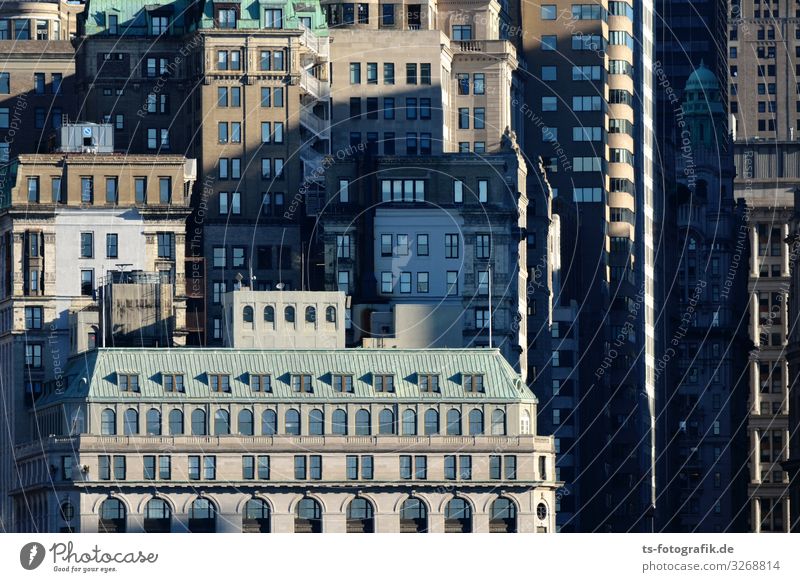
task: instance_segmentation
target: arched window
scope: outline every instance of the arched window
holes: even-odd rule
[[[227,410],[220,409],[215,412],[214,419],[214,435],[226,435],[230,434],[230,416]]]
[[[447,413],[447,429],[446,431],[447,435],[461,435],[461,414],[459,410],[455,409],[450,409]]]
[[[491,431],[492,435],[506,435],[506,423],[505,412],[500,409],[495,409],[492,414],[492,424]]]
[[[483,412],[478,409],[473,409],[469,415],[469,435],[481,435],[484,431]]]
[[[147,504],[145,508],[144,523],[144,531],[147,533],[169,533],[171,530],[171,509],[165,500],[158,498],[152,498]]]
[[[307,306],[305,310],[305,316],[306,322],[311,323],[316,323],[316,311],[315,307],[311,306]]]
[[[254,423],[253,412],[248,409],[241,409],[238,415],[238,431],[240,435],[251,436],[254,434]]]
[[[526,435],[530,434],[531,430],[531,418],[529,412],[524,409],[521,415],[520,426],[520,432],[522,435]]]
[[[273,306],[265,306],[264,311],[263,317],[265,322],[273,324],[275,320],[275,311]]]
[[[160,411],[152,407],[147,413],[146,418],[146,431],[148,435],[161,435],[162,431],[161,426],[161,415]]]
[[[118,499],[112,498],[108,498],[101,503],[98,527],[98,532],[103,533],[124,533],[126,530],[126,510],[124,504]]]
[[[208,499],[202,498],[197,498],[192,504],[189,513],[189,532],[194,533],[212,533],[216,532],[216,519],[217,511],[215,506]]]
[[[379,415],[379,434],[386,435],[390,435],[395,434],[395,426],[394,413],[389,409],[383,409]]]
[[[472,530],[472,509],[469,503],[463,498],[453,498],[447,505],[445,511],[445,533],[470,533]]]
[[[300,435],[301,430],[300,421],[300,416],[299,412],[295,409],[290,409],[286,411],[285,418],[285,430],[286,434],[291,435]]]
[[[101,416],[101,435],[116,435],[116,415],[113,409],[107,408],[102,411]]]
[[[400,533],[426,533],[428,528],[427,519],[427,508],[421,500],[411,497],[404,501],[401,507],[400,514]]]
[[[416,412],[411,409],[407,409],[403,411],[402,418],[402,431],[403,435],[417,435],[417,423]]]
[[[346,533],[374,533],[374,509],[371,503],[366,499],[357,497],[349,503],[347,511]]]
[[[365,409],[359,409],[356,414],[356,420],[355,435],[371,435],[371,423],[370,412]]]
[[[317,409],[313,409],[309,414],[309,435],[324,435],[324,414],[321,410]]]
[[[439,415],[437,410],[431,408],[426,411],[425,416],[425,426],[424,435],[435,435],[439,433]]]
[[[246,502],[242,519],[242,533],[270,533],[270,510],[269,506],[265,501],[255,498],[251,498]]]
[[[254,322],[254,311],[252,306],[244,306],[243,311],[243,322],[251,324]]]
[[[296,509],[295,522],[295,533],[322,533],[322,510],[320,505],[316,500],[306,497],[299,501]]]
[[[181,410],[177,409],[172,409],[169,414],[169,435],[183,435],[184,429],[183,414]]]
[[[500,497],[492,503],[490,514],[490,533],[514,533],[517,531],[516,520],[516,506],[511,500],[503,497]]]
[[[337,409],[333,412],[332,419],[332,430],[333,434],[340,435],[347,435],[347,412],[343,409]]]
[[[328,306],[326,309],[326,321],[331,323],[335,323],[336,321],[336,308],[332,306]]]
[[[295,308],[292,306],[287,306],[284,311],[285,321],[289,322],[290,323],[294,323],[295,321]]]
[[[138,426],[139,425],[138,418],[138,411],[132,408],[130,408],[125,411],[124,416],[124,424],[123,422],[124,435],[135,435],[139,433]]]
[[[191,435],[207,435],[206,415],[205,411],[197,407],[192,413],[191,418]]]
[[[277,415],[275,411],[267,409],[262,414],[262,435],[266,435],[269,436],[277,434]]]

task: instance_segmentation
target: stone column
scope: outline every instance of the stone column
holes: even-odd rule
[[[760,375],[759,364],[757,360],[751,360],[751,379],[752,401],[751,414],[760,414],[760,403],[761,399],[760,394]]]
[[[790,276],[789,252],[792,247],[792,245],[782,244],[782,276],[786,277]],[[788,223],[784,223],[781,230],[782,236],[782,242],[787,240],[789,236],[789,227]]]
[[[754,346],[760,346],[760,326],[759,313],[758,296],[757,292],[752,292],[750,301],[751,319],[751,336]]]
[[[750,228],[750,234],[751,256],[751,266],[750,271],[752,276],[754,277],[758,275],[758,264],[759,260],[758,249],[758,233],[755,225]]]
[[[751,433],[751,450],[752,454],[751,473],[751,483],[761,483],[760,468],[760,443],[758,430],[753,430]]]
[[[756,533],[761,533],[761,515],[760,498],[754,497],[752,500],[752,509],[751,513],[752,517],[752,531]]]

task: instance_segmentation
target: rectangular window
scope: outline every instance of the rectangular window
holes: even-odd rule
[[[301,393],[313,393],[312,384],[312,379],[311,375],[307,374],[295,374],[291,376],[292,388],[294,392]]]
[[[253,480],[255,477],[255,457],[248,455],[242,456],[242,480]]]
[[[439,374],[419,374],[418,377],[419,389],[423,392],[439,392]]]
[[[126,479],[126,457],[121,455],[115,455],[113,458],[113,465],[114,479],[118,481]]]
[[[450,259],[459,259],[459,234],[445,234],[445,258]]]
[[[310,479],[315,480],[322,480],[322,457],[319,455],[311,455],[309,458],[309,467]]]
[[[412,457],[409,455],[400,455],[399,460],[399,471],[401,479],[412,479]]]
[[[472,457],[469,455],[459,455],[459,478],[462,480],[472,480]]]
[[[91,258],[94,256],[93,249],[93,233],[89,232],[80,233],[80,258]]]
[[[358,480],[358,456],[354,455],[346,455],[346,471],[348,480]]]
[[[484,392],[483,378],[483,374],[464,374],[463,376],[464,390],[467,392]]]
[[[266,455],[260,455],[257,462],[258,480],[270,480],[270,457]]]
[[[427,456],[415,456],[414,459],[415,467],[415,471],[414,478],[418,480],[423,480],[427,479]]]
[[[230,392],[230,376],[227,374],[209,374],[209,384],[213,392]]]
[[[489,460],[489,473],[490,479],[495,480],[500,480],[502,477],[502,457],[499,455],[490,455]]]
[[[446,271],[446,289],[448,295],[458,295],[458,271]]]
[[[489,259],[491,252],[491,235],[487,234],[480,234],[476,236],[476,258],[481,259]]]
[[[159,461],[159,479],[166,480],[171,480],[171,457],[166,455],[162,455],[158,457]]]
[[[378,84],[378,64],[373,62],[368,62],[366,67],[367,77],[367,84]]]
[[[199,480],[201,475],[200,470],[200,461],[201,457],[196,455],[190,455],[188,458],[188,474],[190,480]]]
[[[387,294],[393,292],[393,278],[391,272],[385,271],[381,273],[381,293]]]
[[[214,480],[216,477],[216,456],[203,456],[204,480]]]
[[[356,62],[357,63],[350,63],[350,84],[361,84],[361,64]]]
[[[417,272],[417,293],[429,293],[429,272]]]
[[[156,477],[156,456],[152,455],[145,455],[143,458],[143,476],[144,480],[154,480]]]
[[[473,127],[476,129],[485,129],[485,108],[480,107],[478,108],[474,108],[473,113]]]
[[[43,311],[43,307],[25,307],[25,325],[26,329],[42,329]]]
[[[444,460],[444,479],[449,480],[455,480],[457,472],[457,464],[455,455],[445,455]]]
[[[118,234],[114,233],[106,233],[106,258],[118,258]]]
[[[417,63],[408,63],[406,66],[406,84],[412,84],[417,85]]]
[[[353,376],[348,374],[333,374],[333,386],[335,391],[338,392],[352,393],[354,389],[353,386]]]
[[[165,233],[157,233],[157,254],[159,259],[173,259],[174,255],[174,237],[173,233]]]
[[[412,277],[410,272],[401,272],[399,280],[400,284],[400,293],[411,293],[411,281]]]
[[[395,85],[395,70],[394,63],[383,63],[383,80],[384,84],[391,85]],[[386,5],[382,5],[385,7]]]
[[[432,80],[431,75],[431,63],[420,63],[420,84],[425,85],[431,85]]]
[[[389,393],[394,392],[394,376],[391,374],[375,374],[373,377],[373,382],[374,390],[377,392]]]
[[[39,177],[29,177],[27,181],[28,202],[37,203],[39,202]]]
[[[515,455],[506,455],[503,457],[504,463],[504,475],[506,480],[515,480],[517,477],[517,459]]]
[[[94,269],[88,269],[86,270],[81,270],[81,296],[92,296],[94,292]]]
[[[469,121],[470,117],[470,111],[468,107],[463,107],[458,109],[458,129],[469,129],[470,125]]]

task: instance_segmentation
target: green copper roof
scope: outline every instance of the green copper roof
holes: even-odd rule
[[[385,399],[412,400],[485,399],[495,401],[535,401],[535,397],[497,349],[445,349],[411,350],[388,349],[278,350],[189,348],[158,349],[110,348],[95,350],[71,359],[66,372],[67,386],[62,396],[50,393],[40,401],[40,405],[62,398],[87,398],[95,401],[129,399],[162,401],[166,399],[253,399],[344,400]],[[249,374],[271,374],[272,393],[254,395],[249,386]],[[166,393],[161,386],[163,373],[184,374],[185,393]],[[391,394],[375,393],[372,386],[373,374],[394,374],[395,393]],[[117,373],[138,374],[140,390],[138,394],[121,393],[117,383]],[[462,375],[484,374],[484,394],[464,393]],[[332,386],[332,374],[353,374],[354,393],[337,393]],[[311,374],[313,394],[292,392],[291,374]],[[421,393],[418,384],[418,375],[439,374],[440,393]],[[211,392],[208,374],[228,374],[230,378],[230,394]]]
[[[86,0],[85,9],[80,17],[83,21],[84,33],[88,35],[97,35],[112,34],[109,28],[112,22],[111,16],[117,16],[117,31],[115,36],[152,36],[150,21],[152,16],[168,16],[170,20],[169,36],[180,36],[195,29],[195,23],[203,0]]]
[[[295,30],[299,28],[301,18],[310,19],[311,24],[310,28],[317,36],[328,36],[327,24],[319,0],[304,0],[300,1],[284,0],[241,0],[237,3],[239,7],[239,17],[236,21],[235,29],[244,30],[271,28],[264,10],[282,10],[282,29]],[[215,22],[216,13],[215,4],[230,6],[230,2],[220,2],[216,3],[212,0],[205,0],[202,16],[199,25],[200,29],[209,29],[220,28]],[[274,11],[270,15],[270,22],[274,22],[275,15]]]

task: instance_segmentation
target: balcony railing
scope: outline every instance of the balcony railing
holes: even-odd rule
[[[301,71],[300,80],[300,86],[306,91],[318,100],[328,100],[330,97],[330,84],[326,81],[320,80],[312,75],[309,70],[305,69]]]
[[[300,123],[313,133],[320,139],[329,139],[330,135],[330,121],[321,118],[315,114],[312,107],[304,106],[300,105]]]

